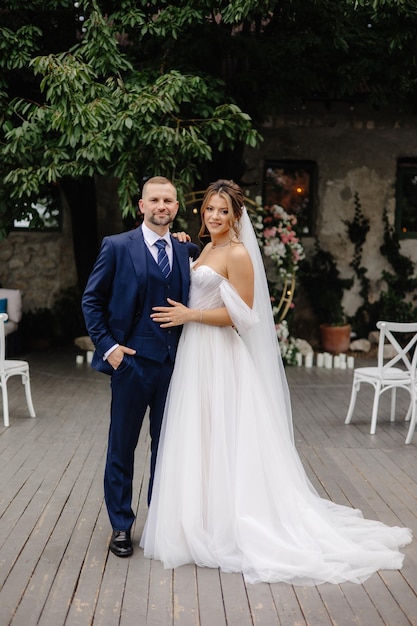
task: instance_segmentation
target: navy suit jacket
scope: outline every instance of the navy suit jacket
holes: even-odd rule
[[[141,227],[134,230],[116,235],[105,237],[82,298],[82,307],[88,333],[95,347],[92,365],[95,369],[110,374],[114,370],[107,361],[103,361],[103,355],[116,343],[124,345],[141,311],[145,289],[153,287],[148,284],[146,253],[146,244],[144,240]],[[199,248],[190,242],[181,243],[175,238],[171,237],[174,259],[180,269],[182,289],[181,302],[187,305],[190,280],[190,259],[198,258]]]

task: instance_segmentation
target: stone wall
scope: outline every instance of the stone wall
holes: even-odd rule
[[[20,289],[23,294],[23,307],[24,311],[40,308],[51,308],[61,290],[77,286],[77,274],[74,255],[70,211],[64,197],[62,195],[62,228],[60,232],[41,232],[20,230],[11,232],[6,240],[0,241],[0,283],[3,287]],[[123,230],[123,224],[117,198],[117,180],[98,177],[96,181],[98,225],[98,238],[99,244],[105,235],[114,234]]]
[[[354,271],[349,266],[353,253],[353,244],[349,241],[343,220],[352,220],[354,215],[354,193],[358,193],[364,215],[370,220],[370,229],[364,247],[362,265],[368,269],[372,292],[375,298],[381,287],[381,271],[388,265],[379,250],[382,243],[383,229],[382,215],[385,206],[388,212],[390,223],[394,225],[395,213],[395,183],[397,159],[404,156],[411,157],[417,156],[417,119],[397,113],[358,107],[351,111],[346,104],[332,106],[331,111],[326,111],[323,105],[316,104],[279,116],[271,117],[262,130],[265,139],[258,150],[246,150],[247,175],[251,197],[262,194],[263,170],[265,160],[287,159],[314,160],[318,167],[318,183],[315,201],[314,233],[319,236],[322,247],[333,253],[343,276],[351,277]],[[361,302],[358,285],[355,281],[355,287],[346,294],[344,303],[347,314],[353,314]],[[417,247],[414,238],[401,241],[401,251],[417,263]],[[313,237],[304,237],[303,242],[307,255],[314,243]]]
[[[4,288],[16,288],[21,290],[23,295],[23,311],[44,307],[51,308],[60,290],[74,286],[78,283],[74,258],[69,210],[64,203],[62,232],[54,232],[15,231],[10,233],[6,240],[0,241],[0,282]]]

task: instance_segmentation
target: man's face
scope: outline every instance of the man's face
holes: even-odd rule
[[[169,224],[173,222],[177,213],[179,205],[177,198],[175,187],[169,183],[161,184],[149,183],[144,189],[142,197],[139,201],[139,207],[141,212],[144,216],[144,222],[150,228],[159,232],[165,232]]]

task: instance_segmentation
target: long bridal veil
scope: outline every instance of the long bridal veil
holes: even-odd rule
[[[246,207],[243,207],[243,212],[240,222],[240,239],[245,246],[251,258],[254,270],[254,303],[253,308],[261,321],[242,335],[254,362],[263,386],[263,391],[270,407],[273,415],[285,415],[287,421],[289,439],[293,444],[293,429],[290,396],[276,332],[267,280],[263,261],[258,242],[249,216]]]

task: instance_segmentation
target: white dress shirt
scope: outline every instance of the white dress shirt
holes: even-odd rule
[[[142,226],[142,230],[145,242],[148,248],[157,263],[158,248],[154,243],[160,239],[164,239],[167,244],[165,250],[167,254],[171,270],[173,263],[173,251],[171,239],[169,229],[163,237],[159,235],[143,223]]]

